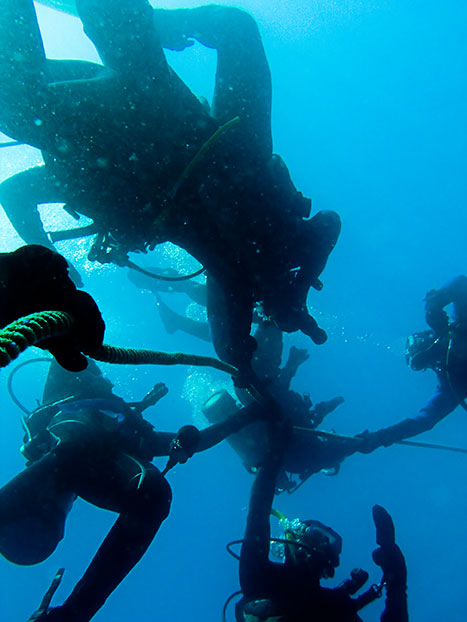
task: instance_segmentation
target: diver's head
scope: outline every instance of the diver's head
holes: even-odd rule
[[[285,537],[291,543],[285,546],[285,563],[302,566],[305,571],[319,578],[332,578],[340,561],[339,557],[342,549],[342,538],[331,528],[316,520],[301,521],[296,519],[287,523],[285,529]]]

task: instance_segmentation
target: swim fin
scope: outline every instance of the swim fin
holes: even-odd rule
[[[65,569],[61,567],[57,572],[49,588],[45,594],[40,604],[39,609],[34,612],[28,620],[28,622],[38,622],[41,620],[46,620],[49,607],[51,601],[62,580]]]

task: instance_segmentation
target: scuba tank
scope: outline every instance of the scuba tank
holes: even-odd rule
[[[223,421],[230,415],[239,410],[239,408],[233,397],[225,390],[222,390],[215,393],[205,401],[201,409],[202,412],[210,423],[218,423]]]

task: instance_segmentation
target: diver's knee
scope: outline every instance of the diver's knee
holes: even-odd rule
[[[259,37],[259,30],[255,19],[245,10],[234,7],[216,7],[217,13],[218,27],[226,31],[230,40],[234,40],[241,38],[242,40],[254,37]]]
[[[23,191],[22,185],[18,183],[14,176],[9,178],[8,178],[0,184],[0,204],[4,205],[8,205],[13,204],[17,202],[21,196]]]
[[[138,500],[144,510],[145,517],[162,521],[166,519],[170,512],[172,497],[172,493],[170,485],[158,470],[152,468],[145,473],[143,481],[138,490]]]

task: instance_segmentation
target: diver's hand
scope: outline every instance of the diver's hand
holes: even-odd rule
[[[320,328],[316,320],[309,314],[305,312],[301,314],[301,318],[300,323],[298,328],[305,334],[309,336],[316,345],[320,345],[324,344],[327,340],[327,334],[324,329]]]
[[[196,451],[200,445],[201,437],[200,431],[194,425],[184,425],[177,433],[177,434],[170,444],[169,458],[166,466],[162,472],[162,475],[165,476],[169,470],[178,464],[184,464]]]
[[[44,340],[37,344],[41,348],[49,350],[60,365],[69,371],[76,372],[84,370],[87,366],[87,360],[84,354],[91,356],[99,349],[103,341],[105,325],[97,305],[91,296],[83,291],[76,290],[63,296],[56,308],[70,314],[73,318],[73,323],[68,334],[62,337],[55,337]]]
[[[154,9],[154,19],[162,47],[174,51],[182,51],[187,48],[193,46],[195,42],[194,39],[186,34],[186,23],[182,18],[184,14],[182,10]]]
[[[406,591],[407,571],[404,556],[395,541],[395,528],[391,516],[382,506],[376,505],[373,508],[373,518],[376,529],[376,541],[379,546],[373,553],[373,561],[383,569],[383,580],[386,584],[388,592],[399,590]]]
[[[370,454],[371,453],[378,448],[384,445],[380,436],[378,432],[372,433],[365,429],[362,433],[357,434],[354,438],[359,440],[359,444],[356,443],[356,451],[366,454]]]
[[[193,456],[199,446],[201,438],[199,430],[194,425],[185,425],[178,431],[176,436],[171,445],[171,451],[170,455],[179,463],[183,464],[187,462],[187,460]]]

